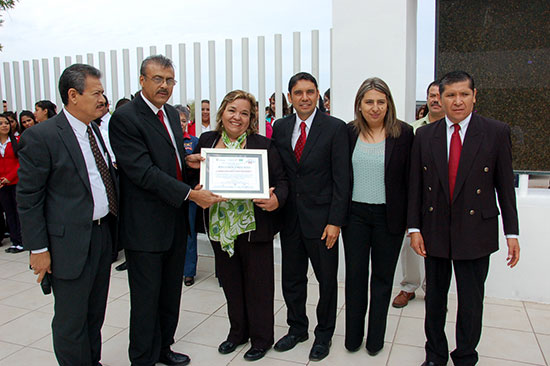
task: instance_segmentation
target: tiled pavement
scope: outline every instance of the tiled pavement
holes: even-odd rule
[[[53,311],[53,296],[44,296],[35,281],[35,277],[28,268],[28,253],[8,254],[4,252],[5,245],[0,250],[0,366],[48,366],[57,364],[52,349],[50,324]],[[485,305],[483,335],[478,348],[481,366],[507,366],[550,365],[550,305],[491,298],[486,298]],[[382,352],[371,358],[363,348],[353,354],[344,349],[344,285],[340,282],[337,325],[330,356],[318,363],[308,361],[308,354],[313,341],[312,332],[308,341],[285,353],[270,350],[264,358],[254,364],[265,366],[318,365],[420,366],[424,358],[424,334],[423,329],[424,303],[420,295],[402,310],[390,308],[385,346]],[[226,314],[225,298],[213,274],[213,258],[200,255],[196,283],[191,287],[185,287],[182,295],[181,316],[173,349],[190,355],[193,366],[251,365],[241,357],[250,345],[241,346],[232,354],[222,355],[217,352],[217,346],[225,339],[229,326]],[[114,271],[117,262],[113,266],[107,312],[103,333],[102,365],[107,366],[121,366],[130,365],[127,356],[129,312],[129,297],[126,273]],[[287,332],[285,307],[281,292],[280,267],[276,265],[275,322],[275,340]],[[313,327],[315,323],[315,305],[318,295],[315,278],[311,274],[308,297],[308,313]],[[454,333],[456,309],[456,298],[451,294],[447,327],[450,348],[454,346]]]

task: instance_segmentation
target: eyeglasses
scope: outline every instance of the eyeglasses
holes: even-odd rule
[[[164,81],[169,86],[173,86],[178,82],[173,78],[164,78],[159,76],[155,76],[151,78],[144,76],[144,78],[148,78],[152,80],[154,84],[161,85]]]

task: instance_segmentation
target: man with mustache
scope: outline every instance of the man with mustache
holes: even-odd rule
[[[425,291],[425,282],[423,266],[418,255],[414,252],[410,246],[410,238],[407,236],[401,251],[401,262],[403,278],[400,284],[402,289],[393,301],[392,306],[396,308],[401,308],[406,306],[410,300],[415,299],[415,292],[422,282],[422,287]],[[445,115],[440,103],[440,97],[438,81],[432,81],[427,88],[427,104],[429,112],[426,116],[414,122],[412,126],[415,132],[420,127],[442,119]]]
[[[26,131],[21,137],[18,154],[20,165],[18,173],[17,200],[25,250],[30,250],[30,266],[38,276],[37,282],[42,282],[44,293],[50,280],[55,301],[52,334],[55,355],[60,366],[86,365],[100,366],[101,350],[101,330],[104,320],[110,278],[112,242],[118,209],[117,196],[117,178],[100,131],[94,120],[102,116],[103,90],[100,71],[90,65],[74,64],[65,69],[59,80],[59,92],[64,105],[62,112]]]
[[[167,103],[175,83],[173,61],[161,55],[145,58],[140,69],[140,83],[142,90],[132,101],[117,109],[111,118],[109,125],[111,144],[116,156],[120,180],[119,244],[125,251],[127,265],[131,305],[129,358],[133,366],[151,366],[158,362],[167,365],[186,365],[191,361],[188,356],[171,350],[178,321],[188,229],[188,199],[205,208],[222,199],[206,190],[194,190],[186,183],[184,142],[178,111]]]

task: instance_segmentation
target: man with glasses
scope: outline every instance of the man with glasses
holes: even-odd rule
[[[112,147],[116,155],[120,181],[120,189],[119,242],[126,255],[131,304],[129,357],[132,365],[152,366],[157,362],[167,365],[187,365],[190,361],[189,356],[171,351],[178,322],[188,226],[188,199],[205,208],[222,199],[206,190],[193,190],[185,181],[185,152],[178,112],[171,106],[166,104],[176,83],[172,61],[161,55],[147,57],[140,67],[140,84],[142,89],[131,102],[116,110],[111,118],[109,129]]]

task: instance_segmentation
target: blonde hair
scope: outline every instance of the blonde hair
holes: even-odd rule
[[[217,121],[216,131],[221,133],[223,130],[222,116],[228,104],[232,103],[236,100],[241,99],[247,100],[250,104],[250,121],[249,126],[247,129],[247,135],[253,134],[258,132],[258,122],[256,108],[256,99],[252,94],[242,90],[235,90],[230,92],[226,95],[222,101],[216,116],[216,123]]]

